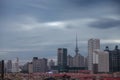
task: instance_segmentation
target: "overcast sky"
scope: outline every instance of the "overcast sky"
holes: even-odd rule
[[[30,60],[32,59],[32,57],[36,56],[40,58],[45,57],[51,59],[55,59],[57,55],[57,48],[64,47],[68,49],[68,54],[74,55],[75,44],[76,34],[77,32],[79,50],[82,55],[87,56],[87,41],[91,38],[99,38],[101,41],[101,50],[103,50],[106,45],[109,45],[112,50],[114,48],[111,46],[120,45],[120,0],[0,0],[0,58],[3,59],[7,60],[12,58],[19,57],[21,61]]]

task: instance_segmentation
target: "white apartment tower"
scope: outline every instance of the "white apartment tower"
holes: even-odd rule
[[[100,40],[98,39],[89,39],[88,42],[88,70],[94,71],[93,70],[93,53],[96,49],[100,49]]]

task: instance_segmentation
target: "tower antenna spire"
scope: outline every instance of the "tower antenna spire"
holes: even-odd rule
[[[76,45],[75,52],[77,55],[79,51],[78,46],[77,34],[76,32]]]

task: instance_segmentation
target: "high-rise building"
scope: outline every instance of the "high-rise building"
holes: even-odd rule
[[[5,67],[4,60],[1,60],[0,63],[0,74],[1,80],[4,80],[4,77],[5,73],[4,75],[5,71],[5,69],[4,71]]]
[[[67,64],[69,67],[73,67],[73,57],[70,55],[68,55],[67,58]]]
[[[55,62],[51,59],[49,62],[49,70],[51,70],[54,65],[55,67]]]
[[[13,62],[12,67],[12,72],[19,72],[19,57],[18,59],[17,57],[15,62]]]
[[[32,62],[28,62],[21,67],[23,68],[21,68],[23,73],[33,73],[33,66]]]
[[[12,71],[12,60],[8,60],[7,64],[6,65],[6,69],[7,73],[11,73]]]
[[[89,39],[88,42],[88,70],[94,71],[93,70],[93,53],[96,49],[100,49],[100,40],[98,39]]]
[[[57,58],[58,70],[60,72],[67,72],[68,68],[67,70],[67,49],[65,48],[58,48]]]
[[[118,45],[117,47],[116,45],[114,50],[109,50],[109,46],[108,48],[107,46],[105,51],[108,51],[109,53],[109,71],[112,72],[120,72],[120,49],[118,49]]]
[[[33,63],[31,62],[29,63],[28,64],[28,73],[33,73]]]
[[[58,57],[57,62],[58,60],[58,67],[59,65],[63,66],[67,66],[67,49],[65,48],[58,48],[58,54],[57,59]]]
[[[22,72],[24,73],[28,73],[28,66],[29,62],[25,63],[21,68]]]
[[[106,51],[95,50],[93,53],[93,71],[94,73],[101,72],[109,72],[109,53]]]
[[[46,72],[48,70],[47,67],[48,69],[47,64],[47,59],[45,58],[39,59],[36,57],[34,57],[32,62],[33,64],[32,68],[33,66],[33,72]]]

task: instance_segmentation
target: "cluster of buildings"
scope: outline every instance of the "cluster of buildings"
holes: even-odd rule
[[[8,73],[15,73],[20,72],[19,65],[19,58],[16,58],[16,61],[13,62],[12,60],[8,60],[5,64],[4,67],[5,65],[4,69],[5,67],[5,72]]]
[[[69,54],[67,57],[67,65],[71,67],[87,67],[87,58],[80,54],[79,51],[77,40],[77,36],[76,38],[76,42],[75,55],[73,57]]]
[[[115,49],[111,50],[110,51],[108,46],[107,45],[105,50],[100,50],[100,40],[98,39],[90,39],[88,42],[88,70],[89,70],[93,73],[101,73],[108,72],[106,73],[120,72],[120,49],[118,49],[118,46],[115,46]]]
[[[48,65],[47,67],[48,60],[45,58],[40,59],[37,57],[33,57],[33,58],[32,62],[29,62],[25,64],[21,67],[23,73],[34,73],[32,72],[36,73],[39,72],[43,73],[48,71]],[[54,65],[54,64],[53,63],[53,65]]]
[[[108,46],[106,46],[105,50],[101,50],[100,47],[100,40],[98,39],[89,39],[88,42],[88,56],[86,57],[82,56],[79,52],[77,38],[76,36],[76,41],[75,54],[76,55],[72,56],[69,54],[68,53],[67,48],[58,48],[57,51],[57,65],[55,65],[55,61],[52,60],[48,61],[48,59],[44,58],[33,57],[32,61],[30,62],[28,62],[22,66],[19,66],[19,61],[18,57],[14,64],[13,64],[11,60],[8,60],[5,65],[5,72],[8,73],[16,72],[31,73],[35,73],[39,72],[42,73],[54,71],[63,72],[73,72],[75,73],[80,71],[81,70],[88,70],[92,73],[107,73],[120,72],[120,49],[118,49],[118,46],[115,46],[115,49],[111,50],[110,51]]]

